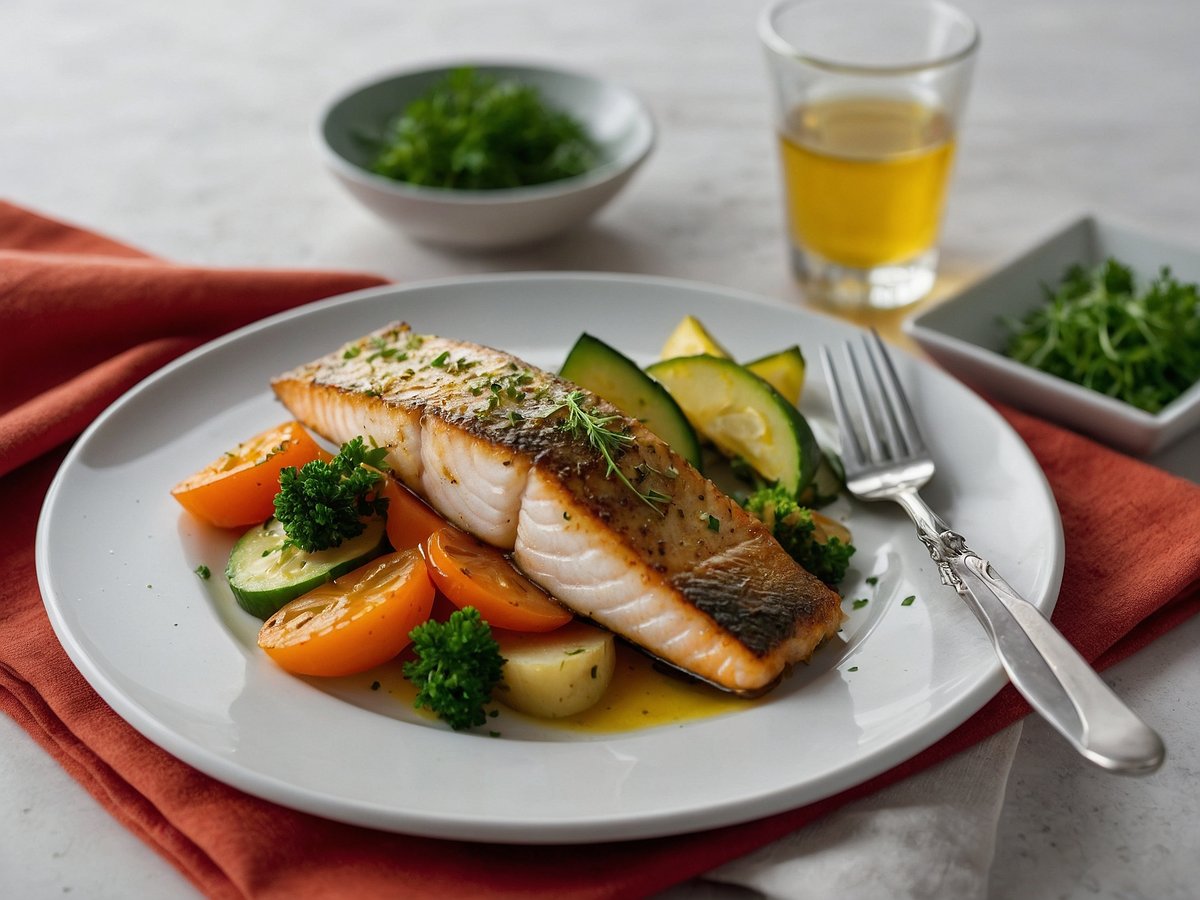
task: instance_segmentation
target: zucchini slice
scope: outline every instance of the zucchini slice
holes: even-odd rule
[[[801,396],[805,378],[806,364],[800,346],[794,345],[785,349],[746,363],[745,367],[768,382],[786,399],[794,405],[798,405]]]
[[[675,398],[696,430],[728,457],[741,457],[765,479],[778,483],[795,495],[811,481],[820,459],[820,451],[808,423],[794,406],[767,382],[734,361],[706,355],[666,359],[650,366],[647,371],[661,382]]]
[[[285,604],[322,584],[359,567],[388,549],[383,518],[377,517],[370,520],[361,534],[329,549],[307,553],[293,546],[283,546],[287,536],[281,523],[274,517],[248,531],[234,544],[226,569],[226,576],[237,602],[247,612],[265,621]]]
[[[697,469],[701,466],[700,444],[694,430],[677,402],[665,388],[648,375],[633,361],[599,339],[585,333],[577,341],[569,353],[560,371],[561,376],[591,391],[613,404],[626,415],[639,420]]]
[[[732,358],[732,356],[712,335],[698,319],[690,315],[686,315],[669,335],[660,352],[660,359],[704,354],[724,358]]]

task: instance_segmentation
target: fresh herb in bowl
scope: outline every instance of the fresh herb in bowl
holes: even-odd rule
[[[1056,291],[1046,287],[1047,303],[1018,320],[1006,321],[1011,332],[1005,354],[1020,362],[1116,398],[1154,415],[1200,380],[1200,295],[1196,284],[1180,283],[1165,266],[1148,284],[1139,285],[1131,268],[1111,258],[1096,268],[1069,267]]]
[[[569,114],[546,105],[537,89],[510,78],[496,78],[467,67],[454,70],[408,106],[386,126],[369,169],[377,174],[416,185],[463,190],[492,190],[536,185],[580,175],[599,164],[599,150],[583,125]]]

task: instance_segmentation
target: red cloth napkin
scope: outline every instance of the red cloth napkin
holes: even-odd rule
[[[226,271],[171,265],[95,236],[0,203],[0,508],[6,512],[6,538],[0,550],[0,705],[127,827],[167,858],[207,896],[285,898],[428,896],[594,897],[644,896],[745,854],[855,799],[940,761],[1010,724],[1029,711],[1009,687],[949,737],[893,770],[828,800],[755,822],[691,835],[595,846],[533,847],[470,844],[384,833],[323,820],[250,797],[202,775],[139,736],[97,697],[62,651],[46,619],[34,571],[34,530],[42,499],[64,452],[62,446],[125,388],[172,357],[223,331],[293,305],[378,282],[369,277],[309,272]],[[1059,504],[1066,534],[1066,571],[1054,620],[1085,656],[1103,668],[1129,655],[1200,609],[1200,488],[1013,410],[1003,411],[1043,465]]]

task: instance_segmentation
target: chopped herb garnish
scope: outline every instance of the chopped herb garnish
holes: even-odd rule
[[[366,361],[371,362],[378,358],[382,358],[386,360],[393,360],[399,362],[407,359],[408,353],[396,347],[385,347],[387,348],[377,350],[367,357]]]
[[[437,368],[443,368],[450,355],[450,351],[444,351],[430,361],[430,366]]]
[[[716,532],[720,532],[720,520],[710,514],[707,517],[707,524],[710,531]]]
[[[195,568],[194,573],[203,580],[208,580],[211,576],[211,571],[208,566],[204,564],[200,564]]]
[[[901,603],[902,606],[911,606],[914,602],[916,598],[915,595],[909,595],[902,600]]]
[[[865,579],[866,583],[871,586],[877,585],[879,580],[878,576],[870,576]]]
[[[869,604],[869,599],[865,598],[853,599],[852,605],[854,610],[860,609],[864,607]]]
[[[855,672],[859,671],[859,667],[857,666],[853,666],[848,668],[847,672]]]
[[[361,354],[362,350],[362,346],[355,345],[345,350],[343,354],[343,359],[348,360],[355,358]]]

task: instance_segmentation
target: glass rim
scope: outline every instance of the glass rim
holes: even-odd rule
[[[785,9],[813,5],[831,0],[774,0],[763,11],[759,19],[759,36],[765,46],[778,55],[832,73],[866,76],[904,75],[952,66],[971,57],[979,47],[981,39],[979,27],[972,17],[958,7],[943,0],[905,0],[905,5],[937,9],[952,16],[968,27],[969,37],[962,49],[915,63],[880,65],[841,62],[836,59],[800,49],[784,38],[775,27],[776,16]]]

